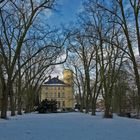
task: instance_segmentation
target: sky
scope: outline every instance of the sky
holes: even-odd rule
[[[59,27],[64,24],[65,25],[69,25],[70,23],[70,25],[76,20],[78,12],[80,11],[82,7],[82,3],[88,0],[56,0],[57,4],[58,5],[54,8],[57,9],[52,11],[48,14],[48,22],[50,25],[51,26]],[[59,75],[59,78],[62,79],[63,77],[62,72],[63,74],[63,65],[57,65],[52,75],[52,77],[57,77],[55,76]],[[138,52],[137,50],[134,52]]]
[[[57,27],[60,27],[62,25],[67,25],[71,24],[76,20],[78,12],[79,12],[82,6],[82,2],[87,0],[57,0],[57,6],[54,8],[57,10],[54,10],[49,13],[48,20],[50,26],[55,27],[53,26]],[[63,69],[63,64],[61,65],[57,65],[54,71],[51,76],[53,77],[57,77],[55,76],[59,75],[59,78],[62,79],[63,77],[63,73],[64,67]]]
[[[67,24],[72,23],[75,19],[76,21],[76,15],[80,9],[82,5],[83,0],[57,0],[57,6],[54,8],[57,10],[53,10],[50,15],[49,18],[49,23],[51,26],[55,26],[57,27],[61,25],[62,24]]]

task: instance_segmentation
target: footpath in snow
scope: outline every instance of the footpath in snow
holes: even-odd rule
[[[140,120],[131,119],[127,118],[123,118],[115,116],[113,119],[103,119],[101,113],[96,116],[91,116],[86,114],[78,113],[57,113],[55,114],[28,114],[20,116],[13,117],[8,120],[0,120],[0,140],[139,140],[140,138]]]

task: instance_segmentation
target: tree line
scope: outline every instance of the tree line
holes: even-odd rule
[[[1,118],[7,118],[7,110],[11,109],[11,115],[14,116],[17,109],[18,114],[22,114],[23,107],[26,112],[31,112],[37,103],[38,105],[41,86],[48,77],[47,77],[53,70],[56,65],[64,63],[65,67],[72,69],[74,73],[74,80],[75,96],[80,106],[80,110],[82,113],[84,107],[87,114],[91,108],[92,115],[96,115],[97,102],[100,96],[103,100],[104,108],[104,117],[112,117],[112,113],[124,114],[126,105],[130,110],[131,107],[136,108],[137,114],[139,114],[140,108],[140,85],[139,68],[140,64],[139,60],[140,52],[140,17],[139,13],[140,9],[140,0],[110,0],[106,1],[102,0],[86,0],[83,4],[76,21],[73,26],[63,27],[63,29],[50,28],[50,27],[47,23],[47,16],[51,10],[55,9],[56,1],[54,0],[44,0],[40,1],[36,0],[27,0],[23,1],[15,0],[4,0],[0,2],[0,80],[1,114]]]
[[[56,4],[55,0],[44,0],[40,1],[36,0],[26,0],[22,1],[16,0],[4,0],[0,2],[0,84],[1,90],[0,88],[1,106],[1,118],[7,118],[7,110],[11,109],[11,115],[14,116],[17,109],[18,114],[22,114],[23,108],[27,112],[32,111],[34,106],[39,103],[39,94],[42,83],[49,77],[47,77],[53,70],[55,65],[60,64],[65,62],[66,58],[64,58],[64,53],[67,54],[66,50],[64,46],[66,42],[68,35],[63,35],[61,31],[55,28],[52,29],[47,23],[47,15],[49,14],[50,10],[54,9]]]
[[[104,107],[104,117],[108,118],[113,116],[113,112],[117,112],[118,114],[123,115],[132,111],[132,108],[135,108],[135,112],[139,115],[140,105],[140,79],[139,74],[140,38],[140,0],[111,0],[107,1],[99,0],[87,0],[83,5],[82,9],[78,16],[76,24],[71,29],[71,36],[69,39],[69,49],[70,53],[69,57],[65,66],[73,69],[75,77],[75,81],[76,97],[77,101],[80,105],[80,111],[82,112],[84,107],[86,114],[91,110],[93,115],[97,114],[96,113],[96,105],[99,98],[102,98]]]

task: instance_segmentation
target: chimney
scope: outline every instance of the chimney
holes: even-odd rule
[[[50,81],[51,77],[49,74],[49,79]]]

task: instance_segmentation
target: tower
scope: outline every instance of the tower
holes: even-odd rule
[[[72,70],[68,69],[65,69],[63,73],[63,78],[65,83],[71,85],[69,86],[73,86],[73,74]]]
[[[68,107],[69,108],[73,108],[74,106],[74,91],[73,76],[73,71],[69,69],[65,69],[63,72],[63,78],[64,84],[65,82],[67,86],[66,87],[65,92],[67,97],[66,104]]]

